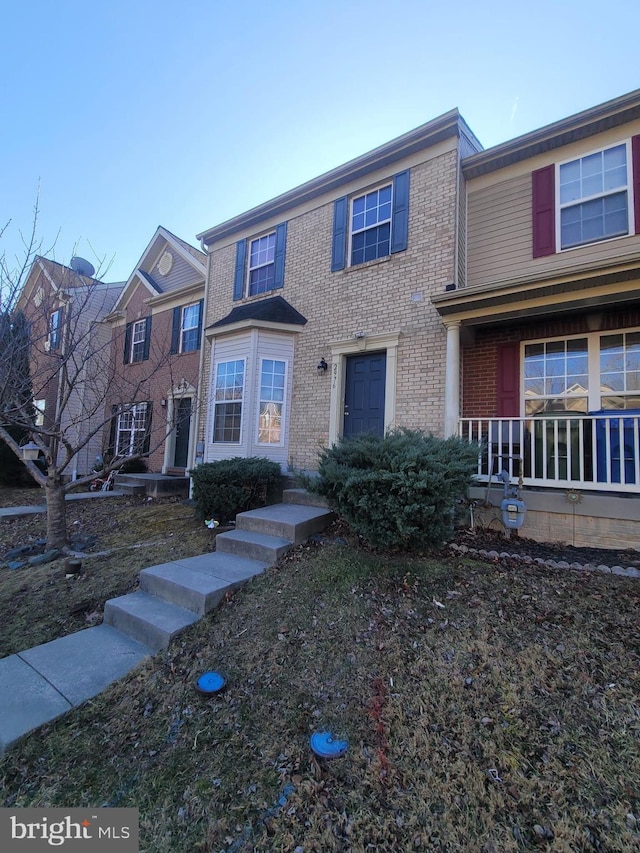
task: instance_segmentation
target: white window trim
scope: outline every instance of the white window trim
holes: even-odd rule
[[[245,297],[258,296],[271,291],[273,287],[255,294],[251,294],[250,290],[251,284],[251,272],[260,269],[273,265],[275,273],[275,253],[276,229],[272,229],[247,239],[247,252],[244,293]],[[270,237],[274,236],[274,260],[266,263],[251,266],[251,248],[253,243],[262,239]]]
[[[379,258],[355,264],[352,263],[352,242],[354,233],[357,234],[362,233],[387,222],[388,221],[390,225],[390,249],[391,247],[391,233],[393,226],[393,180],[387,180],[381,183],[356,192],[349,198],[347,226],[348,231],[347,250],[347,268],[360,268],[370,263],[377,263],[387,258],[390,254]],[[354,232],[352,228],[353,212],[353,205],[355,201],[373,192],[386,188],[391,187],[391,212],[389,218],[378,222],[375,225],[360,229]]]
[[[59,349],[61,345],[62,328],[61,327],[62,309],[58,308],[50,314],[49,323],[49,334],[48,338],[49,348],[55,350]]]
[[[616,240],[624,239],[635,233],[634,201],[633,186],[633,167],[631,139],[626,138],[555,163],[555,227],[556,253],[568,252]],[[607,237],[573,246],[562,248],[561,235],[561,210],[593,199],[602,198],[610,193],[604,193],[574,201],[570,204],[560,205],[560,167],[584,159],[590,156],[624,144],[626,146],[627,182],[626,186],[627,198],[627,213],[628,229],[626,234]],[[622,187],[611,193],[622,192]]]
[[[285,428],[287,411],[286,411],[288,379],[288,371],[289,369],[288,360],[284,358],[274,357],[260,356],[258,360],[257,390],[256,395],[256,425],[255,442],[256,446],[268,448],[282,447],[285,443]],[[274,442],[259,442],[260,424],[260,414],[261,396],[260,392],[262,375],[263,363],[266,361],[272,361],[284,363],[285,367],[284,380],[284,389],[282,404],[281,420],[280,441],[276,443]]]
[[[35,412],[35,417],[34,421],[35,425],[40,427],[45,425],[44,424],[46,401],[45,399],[33,399],[33,405]]]
[[[218,360],[213,364],[212,391],[212,419],[210,435],[208,438],[210,444],[221,446],[238,446],[243,444],[243,437],[246,413],[247,393],[247,357],[235,358],[231,357]],[[243,379],[242,396],[240,400],[224,400],[216,401],[216,395],[217,371],[219,365],[240,361],[243,363]],[[215,440],[216,416],[216,406],[231,403],[240,403],[241,407],[239,437],[238,441],[225,441]]]
[[[129,357],[130,363],[138,363],[144,360],[144,348],[146,340],[146,319],[134,321],[131,330],[131,345]],[[142,344],[143,349],[142,353],[142,357],[138,359],[134,359],[135,346],[138,344]],[[140,340],[136,340],[136,331],[137,327],[142,327],[142,336]]]
[[[115,449],[117,457],[130,457],[134,452],[136,434],[142,432],[144,437],[146,433],[149,402],[142,402],[137,404],[133,404],[127,407],[117,415],[117,423],[115,445]],[[130,432],[128,452],[124,453],[120,452],[120,435],[124,432]],[[144,412],[144,423],[142,428],[135,428],[136,413],[139,408]],[[123,415],[131,413],[131,429],[121,428],[121,419]]]
[[[193,329],[197,330],[200,324],[200,319],[199,315],[200,309],[200,302],[195,302],[182,306],[181,313],[180,333],[179,342],[179,353],[188,352],[194,352],[198,349],[197,345],[194,349],[184,350],[184,335],[186,331],[192,331]],[[198,314],[195,326],[191,326],[186,329],[184,324],[186,311],[194,307],[198,309]]]
[[[523,341],[521,342],[520,363],[520,414],[521,418],[537,417],[526,415],[524,390],[525,384],[525,350],[526,346],[579,339],[587,339],[588,378],[587,401],[587,412],[600,411],[602,398],[600,368],[600,338],[608,336],[640,332],[640,326],[620,329],[612,329],[568,335],[561,335]],[[575,412],[567,415],[579,417],[588,415],[587,413]],[[558,417],[564,417],[563,413],[558,413]],[[620,410],[622,414],[625,410]]]

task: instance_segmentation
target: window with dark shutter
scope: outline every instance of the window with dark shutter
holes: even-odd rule
[[[555,241],[555,165],[552,164],[532,172],[532,253],[534,258],[546,256],[554,254],[556,250]]]

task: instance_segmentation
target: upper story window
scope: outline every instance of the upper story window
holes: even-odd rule
[[[274,231],[255,238],[240,240],[236,245],[236,261],[234,281],[234,299],[238,300],[248,296],[253,296],[272,291],[283,287],[287,232],[287,222],[278,225]]]
[[[59,308],[50,315],[49,328],[49,343],[50,349],[54,350],[59,349],[61,342],[62,312],[63,308]]]
[[[395,174],[391,182],[351,197],[345,196],[334,201],[334,215],[331,270],[337,271],[349,266],[355,266],[406,250],[408,243],[408,227],[410,170]]]
[[[183,353],[196,351],[200,348],[201,340],[203,313],[203,299],[185,306],[176,307],[173,312],[171,347],[171,353]]]
[[[275,277],[275,248],[276,234],[273,232],[269,234],[250,241],[248,268],[248,295],[252,296],[272,290]]]
[[[640,233],[640,134],[628,140],[572,160],[556,164],[552,163],[532,172],[532,256],[536,258],[552,255],[559,251],[587,245],[617,237]]]
[[[151,330],[151,316],[144,319],[129,323],[126,326],[125,334],[124,357],[124,363],[136,363],[149,359]]]
[[[628,143],[623,143],[558,166],[560,248],[564,249],[628,234],[630,215],[629,209],[630,197],[628,177]]]
[[[351,247],[351,266],[390,255],[392,185],[388,185],[354,198],[351,203],[351,220],[350,225]]]

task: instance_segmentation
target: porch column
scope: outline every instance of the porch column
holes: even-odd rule
[[[445,407],[444,430],[445,438],[458,434],[458,422],[460,415],[460,331],[461,325],[460,321],[445,322],[447,332],[446,347],[445,386]]]

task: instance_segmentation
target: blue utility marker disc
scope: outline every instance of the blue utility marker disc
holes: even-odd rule
[[[322,758],[333,758],[342,756],[348,750],[348,742],[345,740],[340,740],[332,732],[314,732],[310,738],[310,745],[313,752],[318,756]]]
[[[200,676],[196,683],[196,689],[201,693],[205,695],[213,695],[221,691],[226,685],[226,678],[221,674],[214,671],[209,671]]]

